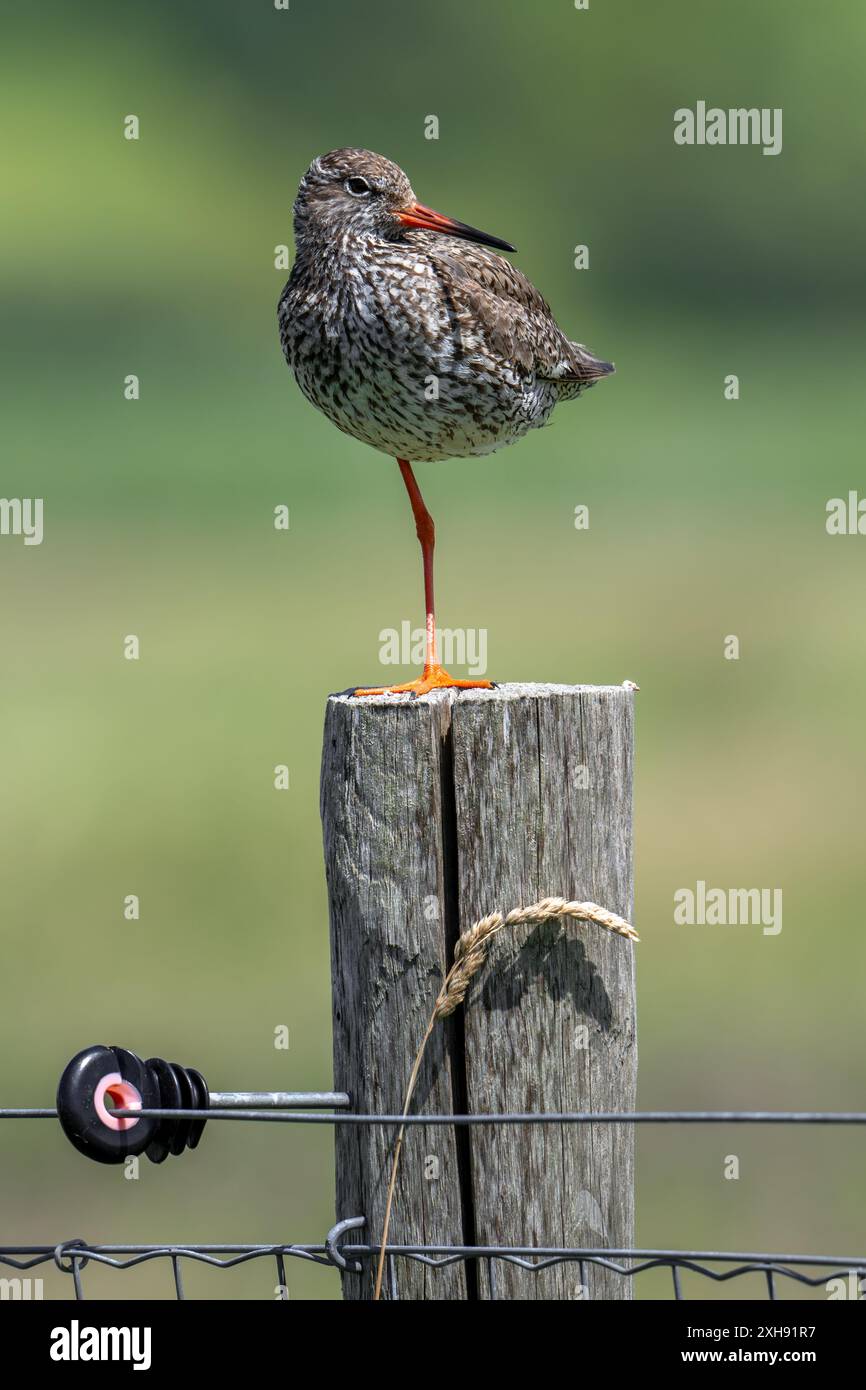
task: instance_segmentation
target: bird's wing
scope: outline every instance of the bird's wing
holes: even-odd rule
[[[558,327],[546,299],[512,263],[481,246],[432,233],[422,233],[446,295],[464,331],[482,336],[488,349],[520,375],[534,376],[567,385],[588,385],[613,371],[613,365],[597,358],[581,344],[571,342]]]

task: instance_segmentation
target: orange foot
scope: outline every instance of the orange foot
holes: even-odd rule
[[[442,666],[425,666],[422,676],[408,683],[387,687],[358,689],[354,691],[354,696],[376,696],[388,693],[396,694],[409,693],[419,696],[424,695],[435,689],[449,688],[470,689],[493,689],[492,682],[484,680],[463,680],[452,677]]]

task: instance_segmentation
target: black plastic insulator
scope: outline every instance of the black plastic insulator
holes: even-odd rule
[[[144,1154],[155,1163],[162,1163],[169,1154],[179,1155],[186,1148],[196,1148],[207,1120],[203,1118],[115,1118],[106,1103],[106,1095],[115,1109],[132,1108],[130,1096],[138,1101],[142,1109],[209,1109],[209,1091],[199,1071],[153,1057],[145,1061],[122,1047],[97,1045],[80,1051],[67,1065],[58,1085],[57,1110],[63,1131],[78,1151],[103,1164],[120,1164],[129,1156]]]

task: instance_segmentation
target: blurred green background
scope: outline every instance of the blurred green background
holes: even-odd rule
[[[638,680],[636,824],[641,1106],[863,1109],[866,1081],[863,1047],[864,539],[826,536],[825,501],[862,484],[864,149],[861,112],[866,11],[853,5],[623,0],[530,3],[295,0],[281,13],[267,0],[68,5],[51,0],[5,18],[6,229],[3,262],[3,495],[45,498],[45,544],[2,537],[0,796],[4,935],[0,987],[1,1105],[48,1105],[67,1057],[98,1039],[198,1065],[216,1088],[324,1088],[331,1084],[328,936],[317,791],[323,701],[332,689],[402,677],[378,665],[379,629],[422,620],[418,549],[395,465],[342,435],[301,398],[276,339],[274,246],[291,242],[291,199],[310,158],[339,144],[370,146],[404,165],[421,200],[508,238],[568,332],[617,362],[618,375],[515,447],[486,460],[421,465],[418,476],[438,525],[438,613],[444,626],[487,627],[491,677],[597,683]],[[213,1124],[196,1156],[142,1168],[138,1183],[79,1158],[49,1121],[3,1124],[1,1242],[321,1241],[333,1217],[330,1129]],[[663,1129],[638,1134],[638,1245],[863,1254],[862,1135],[858,1130]],[[673,926],[673,892],[697,881],[784,889],[784,931]],[[784,108],[784,149],[675,147],[673,110],[711,104]],[[227,1273],[186,1268],[190,1296],[270,1296],[270,1267]],[[87,1292],[110,1297],[171,1294],[163,1265],[120,1274],[88,1269]],[[331,1272],[291,1264],[292,1297],[337,1297]],[[67,1296],[70,1281],[44,1271],[48,1296]],[[127,893],[141,895],[141,922],[123,920]],[[289,764],[291,790],[273,790],[274,764]],[[141,661],[123,660],[125,634],[141,637]],[[126,374],[141,377],[141,401],[123,400]],[[278,503],[292,508],[288,534],[271,524]],[[722,1178],[727,1153],[740,1155],[740,1181]],[[726,374],[740,375],[741,400],[723,399]],[[590,506],[590,531],[573,530],[576,504]],[[140,116],[140,141],[122,138],[126,114]],[[573,269],[575,244],[590,246],[590,270]],[[722,658],[728,633],[741,638],[741,660]],[[273,1050],[276,1025],[289,1026],[290,1050]],[[439,116],[439,141],[423,138],[426,115]],[[662,1274],[642,1292],[669,1295]]]

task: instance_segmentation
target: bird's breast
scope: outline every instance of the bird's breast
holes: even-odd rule
[[[488,453],[522,434],[551,409],[535,387],[492,353],[481,330],[466,320],[428,257],[402,245],[378,250],[376,255],[324,260],[289,283],[280,304],[280,326],[284,352],[305,395],[342,430],[385,452],[417,460]]]

